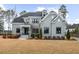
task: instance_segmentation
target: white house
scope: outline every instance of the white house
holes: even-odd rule
[[[51,11],[49,14],[44,17],[40,23],[41,23],[42,33],[43,36],[53,36],[51,37],[56,36],[65,36],[66,32],[66,24],[67,24],[65,20],[61,15],[56,13],[57,12]]]
[[[12,33],[15,34],[19,33],[21,36],[21,38],[25,37],[26,38],[31,38],[31,35],[34,34],[39,34],[40,32],[40,28],[42,31],[42,37],[46,37],[44,36],[48,37],[51,36],[49,37],[57,36],[61,36],[59,37],[64,36],[65,36],[67,28],[66,29],[67,25],[66,27],[67,24],[66,19],[66,10],[64,5],[62,5],[58,11],[58,13],[54,12],[56,11],[50,11],[48,14],[46,10],[45,10],[38,12],[29,12],[21,16],[14,19],[12,23]]]

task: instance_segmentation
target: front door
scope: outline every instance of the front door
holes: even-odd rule
[[[22,34],[27,35],[29,34],[29,27],[24,27],[23,30],[24,28],[24,33]]]

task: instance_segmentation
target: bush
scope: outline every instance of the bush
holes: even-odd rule
[[[57,36],[57,39],[60,40],[62,38],[59,36]]]
[[[63,40],[66,38],[63,36],[60,38]]]
[[[18,34],[17,33],[16,38],[19,38],[20,36],[20,34]]]
[[[42,29],[40,29],[40,31],[39,38],[42,39]]]
[[[7,35],[7,38],[11,38],[12,35]]]
[[[48,40],[52,39],[51,38],[51,36],[48,36]]]
[[[70,33],[68,29],[66,36],[67,39],[70,40]]]
[[[44,39],[47,40],[47,36],[45,36]]]
[[[3,38],[6,38],[6,34],[5,35],[4,33]]]
[[[31,37],[34,38],[34,34],[31,34]]]

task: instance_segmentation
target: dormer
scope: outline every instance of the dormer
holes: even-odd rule
[[[23,17],[25,23],[28,24],[29,24],[30,19],[27,17]]]
[[[54,11],[50,11],[50,14],[56,15],[57,13]]]
[[[47,10],[43,10],[42,13],[43,18],[46,14],[47,16]]]

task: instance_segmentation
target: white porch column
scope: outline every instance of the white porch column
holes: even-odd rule
[[[20,36],[22,32],[21,26],[20,29]]]
[[[29,27],[29,38],[31,38],[31,27]]]

